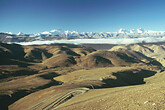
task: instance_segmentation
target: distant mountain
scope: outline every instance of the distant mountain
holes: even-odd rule
[[[49,31],[45,31],[38,34],[36,35],[61,35],[63,33],[62,30],[57,30],[56,29]]]
[[[84,32],[80,33],[76,31],[70,31],[68,30],[64,31],[59,29],[55,29],[50,31],[46,31],[36,34],[25,34],[21,32],[20,32],[17,34],[12,34],[11,32],[1,33],[0,37],[0,41],[4,43],[11,42],[23,42],[40,41],[49,41],[53,40],[68,39],[103,39],[111,39],[131,38],[145,38],[149,37],[160,38],[165,37],[165,31],[159,31],[145,30],[141,28],[139,29],[131,29],[127,30],[122,28],[115,32],[103,32],[97,33],[99,32]]]
[[[121,28],[121,29],[118,30],[118,33],[128,33],[128,31],[126,30]]]
[[[6,34],[8,34],[12,35],[14,33],[10,32],[6,32]]]
[[[24,35],[24,33],[20,32],[19,31],[17,35]]]
[[[144,37],[155,36],[153,37],[163,36],[165,35],[165,31],[159,31],[145,30],[141,28],[137,29],[133,29],[127,30],[122,28],[120,29],[116,32],[102,32],[98,33],[94,32],[84,32],[80,33],[76,31],[70,31],[66,30],[68,31],[57,30],[55,29],[50,31],[46,31],[36,34],[39,36],[47,36],[56,37],[56,36],[68,38],[104,38],[119,37],[128,37],[126,38],[131,37],[129,38],[136,37]]]
[[[137,33],[144,33],[145,32],[144,29],[140,28],[141,29],[137,29]]]

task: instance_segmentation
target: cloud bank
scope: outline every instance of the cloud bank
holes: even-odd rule
[[[36,45],[49,44],[60,43],[75,44],[128,44],[139,43],[143,42],[150,43],[159,42],[163,42],[165,41],[165,37],[157,37],[159,38],[153,37],[147,37],[143,38],[119,38],[103,39],[80,39],[64,40],[65,39],[61,40],[55,40],[47,41],[49,40],[45,41],[40,41],[40,40],[29,42],[14,42],[21,45]]]

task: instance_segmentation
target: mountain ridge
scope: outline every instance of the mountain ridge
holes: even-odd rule
[[[165,35],[165,31],[158,31],[146,30],[142,28],[136,29],[125,29],[121,28],[116,32],[82,32],[72,31],[66,30],[64,31],[60,29],[55,29],[48,31],[41,32],[36,34],[24,34],[23,32],[19,32],[16,34],[11,33],[13,32],[4,32],[4,33],[12,35],[16,35],[20,36],[23,35],[21,36],[26,35],[37,36],[41,36],[56,35],[62,35],[64,37],[72,36],[76,36],[76,35],[78,36],[89,35],[87,36],[92,35],[99,35],[101,37],[102,35],[102,37],[104,36],[105,38],[105,34],[110,35],[109,37],[112,37],[114,33],[115,34],[124,34],[128,35],[137,34],[148,34],[153,35],[151,34],[161,35]]]
[[[38,44],[36,45],[55,43],[63,43],[80,44],[89,43],[115,44],[124,44],[137,43],[148,42],[146,43],[153,42],[160,42],[164,41],[165,37],[165,31],[157,31],[145,30],[141,28],[139,29],[132,29],[128,30],[124,29],[121,28],[119,31],[115,32],[102,32],[98,33],[94,32],[84,32],[80,33],[76,31],[64,31],[57,29],[52,30],[50,31],[46,31],[36,34],[25,34],[21,32],[20,32],[17,34],[13,34],[10,32],[4,33],[0,33],[0,41],[3,43],[17,43],[23,45],[27,45]]]

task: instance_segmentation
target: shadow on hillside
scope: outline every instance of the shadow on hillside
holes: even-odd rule
[[[27,90],[20,90],[16,92],[10,96],[8,95],[0,95],[0,109],[3,110],[8,110],[8,106],[16,101],[21,98],[25,96],[30,94],[31,92]]]
[[[31,65],[33,64],[28,64],[28,62],[24,63],[20,61],[22,60],[16,59],[5,58],[0,56],[1,57],[0,60],[0,65],[18,65],[20,67],[26,67]]]
[[[50,72],[50,73],[42,75],[39,76],[45,79],[49,79],[53,80],[53,78],[58,76],[60,75],[54,72]]]
[[[144,70],[142,70],[137,72],[133,71],[126,71],[114,73],[113,74],[114,77],[115,75],[116,79],[105,79],[102,81],[104,84],[100,86],[94,87],[95,89],[106,88],[119,87],[123,86],[127,86],[136,85],[145,84],[144,79],[145,78],[150,77],[156,74],[156,72],[154,71]]]
[[[25,53],[27,54],[23,57],[28,61],[33,62],[43,62],[41,61],[47,58],[49,58],[53,56],[54,55],[48,52],[47,51],[47,50],[36,48],[32,49],[29,53]],[[44,59],[44,57],[45,57],[45,58]]]
[[[58,82],[52,79],[57,76],[58,76],[58,74],[54,72],[50,73],[43,75],[39,76],[42,77],[46,79],[51,79],[51,82],[45,85],[41,86],[38,87],[30,90],[19,90],[12,94],[11,96],[7,95],[0,95],[0,110],[8,110],[8,106],[12,104],[21,98],[22,98],[34,92],[44,89],[48,88],[52,86],[60,85],[61,83],[62,82]]]
[[[25,54],[24,49],[21,45],[15,44],[9,44],[1,43],[0,45],[5,48],[9,50],[10,50],[11,53],[7,52],[5,53],[10,54],[8,55],[14,57],[12,58],[25,59],[23,57]]]
[[[61,50],[66,52],[66,54],[76,56],[81,56],[70,49],[65,47],[60,47],[60,51]]]
[[[154,58],[147,57],[147,56],[139,52],[134,52],[136,53],[140,56],[150,61],[150,62],[146,64],[151,65],[162,66],[162,64],[154,59]]]
[[[0,71],[1,75],[0,73],[0,79],[8,78],[12,77],[23,76],[27,76],[35,74],[38,74],[38,71],[33,71],[35,70],[31,71],[33,70],[19,70],[17,71],[6,71],[6,73],[2,74]]]
[[[134,63],[138,63],[140,61],[138,61],[134,58],[127,55],[123,53],[119,53],[118,51],[117,56],[127,62]]]

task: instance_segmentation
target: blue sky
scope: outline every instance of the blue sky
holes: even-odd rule
[[[20,31],[26,33],[38,33],[44,31],[49,31],[53,29],[71,30],[71,31],[75,30],[79,32],[114,32],[120,29],[120,28],[131,29],[143,28],[149,30],[153,30],[158,31],[165,30],[165,0],[0,0],[0,32],[9,32],[17,33]]]

